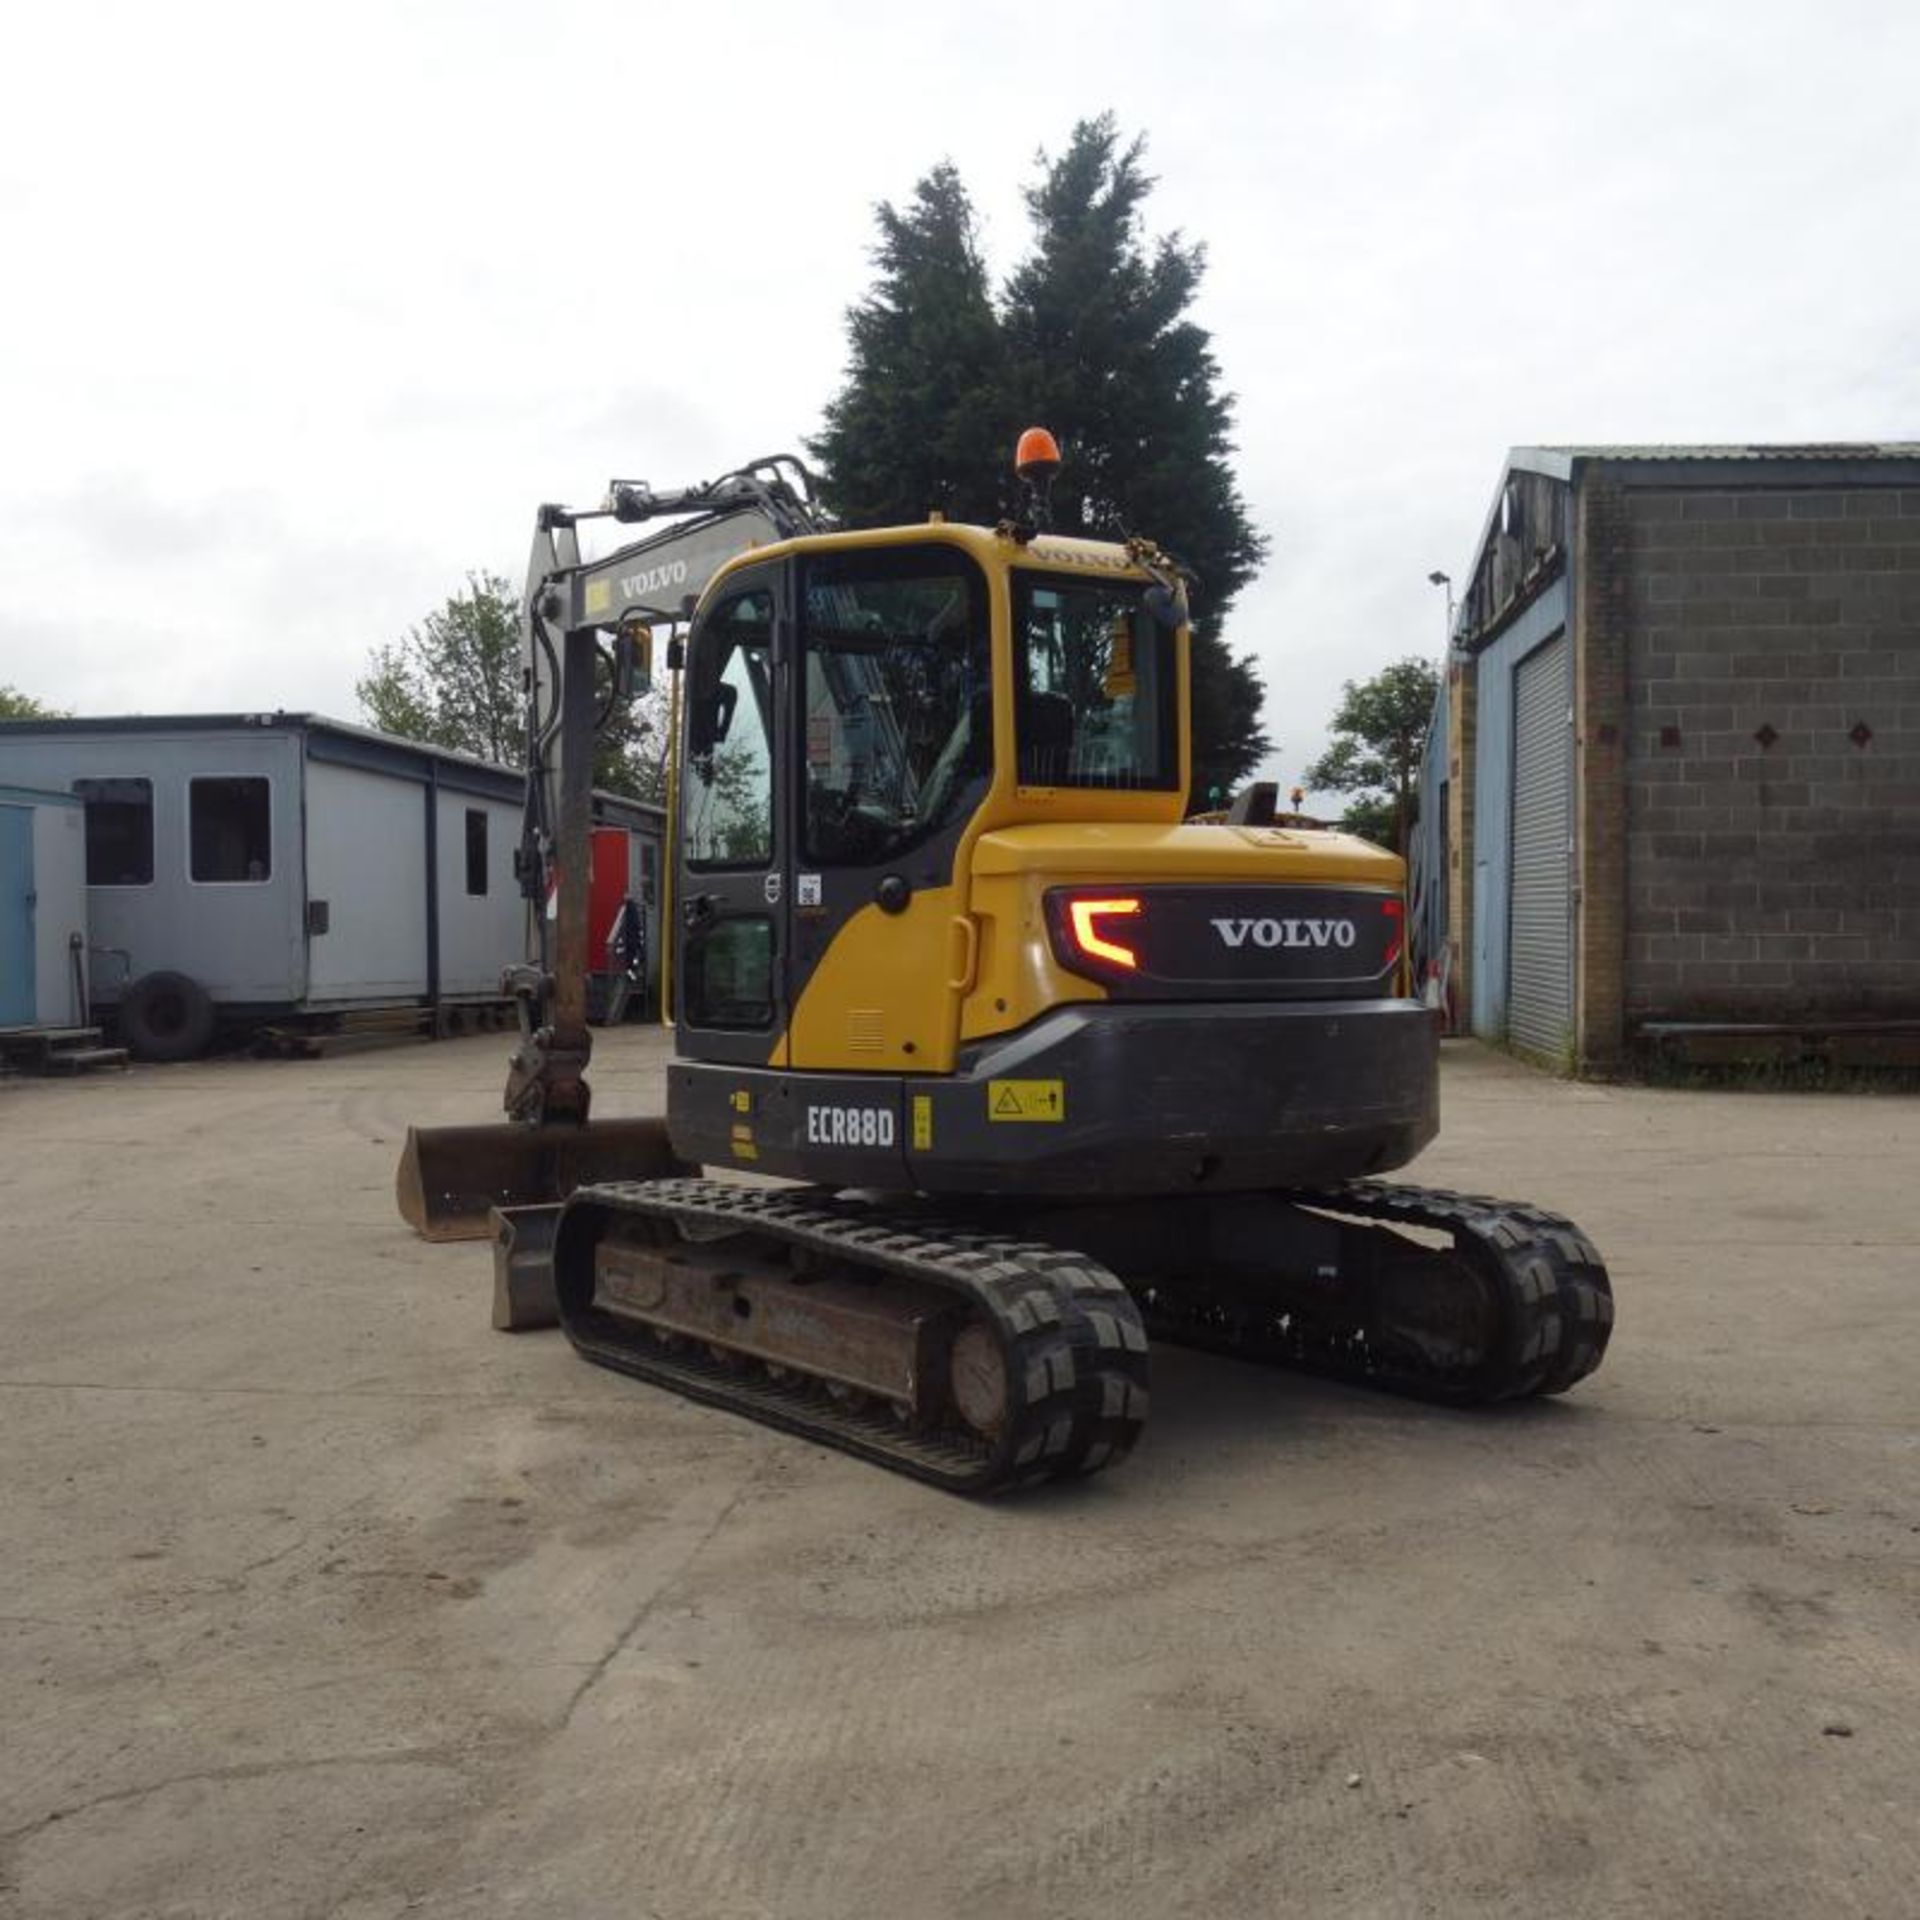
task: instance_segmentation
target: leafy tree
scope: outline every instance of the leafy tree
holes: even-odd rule
[[[1404,854],[1414,813],[1415,789],[1439,684],[1439,670],[1429,661],[1412,655],[1388,666],[1370,680],[1344,683],[1341,702],[1332,721],[1330,746],[1303,777],[1310,788],[1353,794],[1344,823],[1352,830],[1379,839],[1384,825],[1391,835],[1382,841]]]
[[[824,463],[827,501],[852,525],[911,522],[937,506],[957,518],[991,521],[1001,513],[1011,447],[1020,426],[1041,420],[1056,432],[1064,460],[1053,494],[1057,530],[1108,538],[1147,532],[1194,569],[1194,802],[1233,788],[1269,750],[1259,717],[1265,692],[1252,657],[1232,655],[1221,637],[1233,600],[1265,555],[1232,475],[1231,409],[1206,332],[1187,316],[1205,268],[1204,249],[1177,234],[1146,240],[1141,209],[1152,187],[1140,138],[1124,145],[1111,115],[1078,124],[1059,159],[1040,158],[1040,178],[1027,194],[1033,246],[995,303],[989,292],[970,203],[956,171],[945,162],[921,181],[907,209],[880,206],[876,286],[849,314],[850,369],[811,451]]]
[[[767,810],[767,772],[764,756],[742,741],[717,746],[710,755],[702,756],[696,769],[704,789],[700,832],[715,856],[730,861],[763,862],[771,856]]]
[[[4,684],[0,684],[0,721],[65,717],[61,710],[48,706],[31,696]]]
[[[514,767],[524,766],[526,742],[517,596],[505,576],[483,571],[468,574],[466,592],[452,595],[401,640],[374,648],[355,693],[371,724],[385,731]],[[665,699],[656,693],[611,712],[595,746],[595,785],[657,802],[664,798]]]
[[[516,594],[503,575],[473,571],[464,593],[456,593],[399,641],[375,648],[355,692],[366,714],[380,729],[510,766],[525,764],[525,736]]]
[[[1361,796],[1348,800],[1339,824],[1346,831],[1389,851],[1399,851],[1395,804],[1391,799],[1383,796]]]
[[[655,678],[651,688],[611,715],[596,750],[595,784],[599,786],[664,808],[667,795],[666,767],[669,717],[662,641],[656,641]]]

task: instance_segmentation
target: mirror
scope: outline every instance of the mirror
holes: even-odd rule
[[[728,737],[739,699],[739,689],[734,685],[723,680],[703,699],[691,704],[689,752],[703,758],[711,755]]]
[[[614,684],[617,697],[626,700],[650,690],[652,684],[653,628],[643,621],[630,617],[622,620],[616,632],[613,646]]]
[[[1143,597],[1145,609],[1158,625],[1169,629],[1176,629],[1187,622],[1188,612],[1184,591],[1156,584],[1147,589]]]

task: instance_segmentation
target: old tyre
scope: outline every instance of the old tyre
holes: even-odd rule
[[[203,1053],[213,1037],[215,1018],[213,1006],[204,988],[190,977],[174,971],[152,972],[133,983],[119,1003],[118,1022],[123,1040],[135,1056],[146,1061],[166,1062],[192,1059]]]

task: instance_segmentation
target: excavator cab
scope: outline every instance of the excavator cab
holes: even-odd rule
[[[827,1071],[873,1066],[937,1073],[950,1061],[958,868],[994,779],[996,714],[991,573],[960,537],[931,527],[909,539],[833,534],[780,556],[756,557],[720,578],[692,629],[688,647],[688,747],[680,782],[677,1040],[687,1059]],[[730,698],[735,721],[711,749],[703,710]]]
[[[689,635],[676,861],[676,1060],[669,1073],[668,1137],[682,1160],[876,1189],[978,1195],[1223,1191],[1376,1172],[1411,1158],[1435,1127],[1433,1027],[1406,993],[1398,861],[1359,842],[1187,824],[1189,635],[1183,582],[1157,549],[933,522],[916,528],[808,537],[742,556],[714,580]]]

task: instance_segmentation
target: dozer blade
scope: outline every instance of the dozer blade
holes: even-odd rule
[[[408,1224],[430,1242],[487,1239],[490,1209],[557,1204],[580,1185],[670,1176],[691,1171],[672,1153],[663,1119],[592,1120],[584,1126],[527,1126],[511,1123],[409,1129],[394,1183],[399,1211]]]

